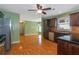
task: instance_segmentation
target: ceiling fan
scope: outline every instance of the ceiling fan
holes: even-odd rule
[[[37,9],[30,9],[27,11],[37,11],[37,13],[41,13],[45,15],[48,14],[44,11],[49,10],[55,10],[55,8],[53,8],[53,9],[49,7],[47,8],[43,8],[43,6],[39,4],[36,4]]]

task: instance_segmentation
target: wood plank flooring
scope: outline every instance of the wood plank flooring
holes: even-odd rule
[[[51,41],[44,39],[42,40],[42,44],[39,44],[38,40],[39,42],[38,37],[39,36],[21,36],[20,41],[21,42],[17,44],[13,44],[11,50],[5,53],[7,55],[56,55],[57,53],[57,44]]]

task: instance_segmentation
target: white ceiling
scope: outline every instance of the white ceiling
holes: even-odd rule
[[[30,19],[28,20],[33,19],[33,20],[36,19],[43,17],[52,16],[50,15],[54,16],[52,15],[57,15],[71,10],[74,8],[78,8],[79,6],[78,4],[41,4],[45,7],[48,7],[55,8],[55,10],[50,10],[46,11],[47,13],[47,15],[39,14],[38,14],[34,11],[29,12],[29,11],[26,10],[31,9],[36,9],[36,5],[34,4],[0,4],[0,9],[5,9],[3,10],[14,12],[20,14],[20,18],[21,20],[25,20]]]

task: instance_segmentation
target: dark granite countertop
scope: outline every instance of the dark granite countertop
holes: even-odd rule
[[[71,43],[78,44],[79,44],[79,34],[76,34],[72,35],[64,35],[56,38],[58,39],[66,41]],[[76,37],[76,35],[77,35],[77,36]]]

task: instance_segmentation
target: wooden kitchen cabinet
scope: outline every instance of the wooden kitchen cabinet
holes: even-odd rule
[[[57,49],[58,47],[57,51],[58,49],[58,55],[79,55],[79,45],[77,44],[72,43],[62,40],[57,40],[58,45]]]
[[[49,39],[49,33],[51,30],[51,29],[55,27],[55,24],[56,18],[51,18],[53,19],[49,19],[43,20],[43,35],[45,39]]]
[[[53,19],[48,20],[48,25],[50,28],[55,27],[56,23],[56,18],[51,18]]]
[[[73,26],[79,26],[79,12],[75,13],[70,14],[71,24]]]
[[[58,55],[66,55],[70,54],[69,51],[68,42],[64,42],[63,40],[57,40],[58,44]]]
[[[70,44],[70,50],[72,55],[79,55],[79,45],[75,44]]]
[[[45,39],[48,39],[48,35],[49,29],[47,23],[47,21],[45,20],[43,20],[43,35]]]

